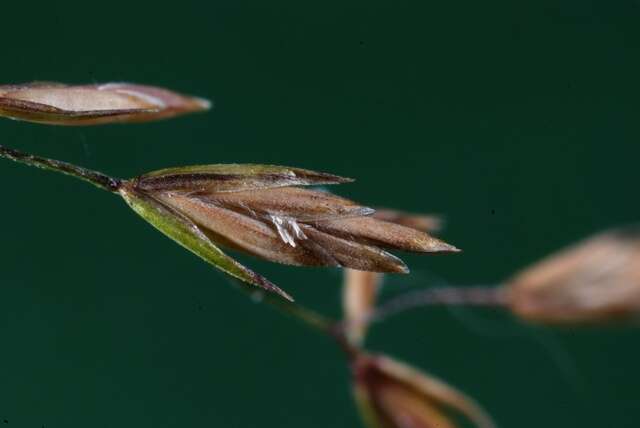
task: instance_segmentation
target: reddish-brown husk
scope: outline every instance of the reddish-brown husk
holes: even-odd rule
[[[205,99],[179,94],[163,88],[127,83],[115,83],[80,85],[74,86],[48,82],[35,82],[26,84],[0,86],[0,115],[14,119],[53,125],[81,126],[113,123],[142,122],[164,119],[175,116],[210,109],[211,103]]]
[[[514,276],[507,284],[509,304],[515,314],[527,320],[548,323],[588,323],[636,318],[640,317],[640,229],[636,227],[629,227],[603,233],[551,256]]]

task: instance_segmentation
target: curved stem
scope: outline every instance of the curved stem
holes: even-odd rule
[[[281,297],[262,290],[256,290],[256,288],[234,278],[228,278],[236,287],[256,302],[265,303],[295,318],[313,329],[329,335],[333,334],[334,327],[337,323],[333,320],[313,310],[295,302],[285,300]]]
[[[504,307],[508,304],[507,293],[503,287],[499,286],[476,286],[472,287],[440,287],[412,292],[401,295],[384,303],[368,316],[351,322],[358,323],[367,324],[379,322],[387,319],[392,316],[396,315],[415,308],[426,306],[465,306],[488,307],[495,308],[500,307]],[[343,324],[342,329],[346,328]]]
[[[296,303],[285,301],[281,299],[273,299],[268,302],[283,312],[301,321],[305,324],[317,330],[330,335],[333,335],[334,326],[336,322],[306,307]]]
[[[16,162],[69,175],[90,183],[104,190],[111,192],[115,192],[120,188],[121,180],[106,175],[99,172],[87,169],[68,163],[52,159],[41,157],[5,147],[0,144],[0,157],[6,158]]]
[[[342,351],[347,355],[347,358],[351,359],[356,355],[358,350],[353,346],[346,337],[341,323],[330,319],[304,306],[291,302],[280,299],[273,299],[268,302],[282,311],[296,318],[311,327],[321,332],[326,334],[334,340]]]
[[[354,358],[358,351],[346,338],[342,323],[328,317],[296,302],[288,301],[281,298],[270,293],[255,289],[238,280],[232,279],[232,282],[239,286],[240,290],[250,296],[254,301],[268,304],[281,312],[294,318],[311,328],[332,338],[349,359]]]

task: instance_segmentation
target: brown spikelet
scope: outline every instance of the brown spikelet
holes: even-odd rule
[[[346,183],[353,180],[333,175],[297,168],[271,165],[239,164],[219,164],[170,168],[152,172],[121,183],[119,192],[136,211],[157,228],[182,245],[224,271],[246,282],[284,294],[265,279],[241,265],[218,249],[218,245],[241,251],[263,259],[288,265],[309,266],[344,267],[365,271],[407,273],[408,269],[401,260],[382,248],[421,252],[454,252],[458,249],[423,232],[374,218],[372,209],[327,192],[298,187],[303,186]],[[160,213],[175,212],[181,219],[179,224]]]
[[[640,228],[633,226],[604,232],[553,255],[519,273],[507,282],[509,305],[515,314],[527,320],[549,323],[588,323],[635,318],[640,317]]]
[[[245,192],[227,205],[226,198],[217,198],[215,194],[189,194],[174,192],[157,192],[153,195],[158,201],[179,211],[196,223],[213,241],[271,261],[298,266],[343,266],[366,270],[388,272],[406,272],[406,267],[399,259],[375,246],[366,244],[356,238],[348,239],[325,232],[304,221],[304,218],[325,215],[327,211],[339,211],[345,206],[342,202],[316,209],[313,204],[313,200],[328,200],[315,192],[308,189],[305,194],[309,201],[293,204],[290,211],[286,204],[278,210],[270,210],[294,189],[284,187],[253,192],[267,192],[269,196],[265,202],[251,192]],[[309,205],[307,211],[299,211],[300,206]],[[368,217],[357,217],[364,221],[368,221]]]
[[[149,173],[135,179],[137,187],[147,192],[162,191],[178,191],[191,193],[196,192],[206,194],[234,192],[292,186],[327,185],[352,182],[353,179],[338,176],[304,169],[272,165],[250,164],[212,164],[162,169]]]
[[[175,116],[209,109],[211,104],[208,100],[179,94],[162,88],[128,83],[114,83],[83,85],[74,86],[47,82],[34,82],[25,84],[0,86],[0,116],[43,124],[77,126],[132,122],[143,122],[164,119]]]
[[[459,249],[425,233],[415,229],[386,221],[379,220],[373,217],[351,217],[315,222],[317,228],[336,236],[350,237],[361,242],[386,248],[417,252],[459,252]]]
[[[122,183],[121,193],[128,195],[144,195],[144,198],[129,197],[130,200],[149,199],[188,220],[200,236],[207,240],[206,247],[225,246],[274,262],[299,266],[347,267],[364,271],[408,273],[408,269],[401,260],[382,248],[421,252],[454,252],[458,249],[423,232],[374,218],[372,209],[326,192],[298,187],[311,185],[344,183],[352,180],[333,175],[296,168],[268,165],[247,165],[229,164],[171,168],[153,172]],[[190,236],[186,245],[181,241],[183,234],[170,236],[188,248],[201,241]],[[208,261],[222,257],[208,251],[204,256]],[[163,230],[165,222],[161,221],[159,229]],[[152,217],[150,222],[156,222],[157,217]]]
[[[354,377],[354,392],[364,420],[370,427],[393,428],[454,428],[460,426],[455,423],[455,416],[462,416],[478,428],[491,428],[495,426],[491,419],[475,401],[443,382],[410,366],[385,356],[374,356],[360,353],[354,359],[352,366]]]

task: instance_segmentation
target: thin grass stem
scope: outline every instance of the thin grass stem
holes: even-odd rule
[[[27,165],[39,168],[57,172],[77,178],[90,183],[104,190],[111,192],[115,192],[120,188],[121,182],[120,180],[106,175],[102,173],[88,169],[65,162],[33,155],[0,145],[0,157],[4,158]]]
[[[386,320],[391,317],[419,307],[430,306],[467,306],[497,308],[507,306],[507,294],[504,288],[499,286],[484,286],[464,287],[446,286],[406,293],[390,300],[382,304],[368,316],[358,320],[351,321],[351,323],[373,324]],[[340,327],[344,330],[348,327],[344,324]]]

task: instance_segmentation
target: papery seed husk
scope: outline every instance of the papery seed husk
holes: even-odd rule
[[[638,227],[628,227],[602,233],[550,256],[517,274],[507,282],[507,293],[509,304],[513,312],[520,317],[531,321],[547,323],[590,323],[630,319],[640,319],[640,233]]]
[[[394,256],[378,248],[336,238],[316,230],[309,226],[291,219],[274,218],[275,224],[270,224],[257,217],[240,213],[200,199],[179,193],[163,192],[156,195],[160,201],[184,213],[219,243],[271,261],[294,265],[319,266],[341,266],[388,272],[406,272],[406,266]],[[278,220],[282,221],[282,232],[278,233]]]
[[[337,236],[352,237],[358,241],[387,248],[418,252],[459,252],[460,250],[453,246],[418,230],[370,217],[356,217],[352,218],[343,218],[332,220],[316,222],[315,226],[319,229]]]
[[[347,217],[359,217],[368,215],[373,213],[373,209],[361,206],[352,201],[339,197],[327,192],[293,187],[285,187],[274,189],[264,189],[260,191],[227,192],[207,195],[202,197],[204,201],[238,210],[261,215],[265,218],[272,216],[289,217],[301,222],[306,222]]]
[[[156,171],[146,174],[135,179],[137,187],[147,192],[164,191],[178,191],[189,193],[209,194],[227,192],[234,192],[292,186],[323,185],[338,184],[352,182],[352,179],[304,169],[272,165],[250,164],[213,164],[194,166],[169,168]]]
[[[393,427],[404,428],[456,428],[457,425],[434,406],[431,405],[412,391],[397,385],[388,385],[379,392],[378,400],[378,405],[392,422]]]
[[[127,83],[111,83],[73,86],[46,82],[36,82],[25,84],[0,86],[0,114],[15,119],[39,123],[58,125],[94,125],[111,123],[140,122],[164,119],[182,114],[206,110],[210,109],[210,102],[204,99],[183,95],[164,89],[150,86]]]
[[[338,261],[340,266],[355,269],[375,272],[396,273],[409,273],[408,267],[397,257],[375,246],[360,243],[352,240],[340,238],[316,229],[305,224],[301,224],[303,230],[306,236],[313,242],[317,243],[322,247],[328,250],[333,257]]]
[[[356,356],[353,364],[356,392],[365,411],[369,413],[367,419],[376,421],[381,428],[410,428],[453,427],[457,426],[451,417],[456,414],[465,417],[478,428],[494,428],[494,423],[484,410],[472,399],[440,380],[405,364],[385,356],[375,356],[361,354]]]
[[[166,192],[157,194],[156,198],[166,204],[188,215],[210,238],[224,246],[242,251],[264,259],[284,264],[318,266],[324,264],[324,260],[317,259],[303,247],[299,245],[293,246],[283,240],[276,230],[262,220],[233,211],[222,207],[180,194]]]

